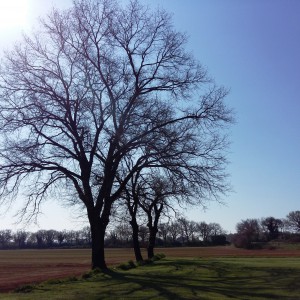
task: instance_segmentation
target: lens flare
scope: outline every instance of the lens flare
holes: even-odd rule
[[[27,20],[28,0],[0,0],[0,29],[10,29],[16,27],[23,28],[26,24]]]

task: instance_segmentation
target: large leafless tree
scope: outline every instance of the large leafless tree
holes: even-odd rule
[[[112,207],[133,175],[153,162],[157,165],[165,163],[172,154],[171,146],[164,154],[161,146],[168,141],[164,137],[165,132],[173,130],[174,136],[180,138],[181,132],[175,131],[182,126],[190,128],[190,135],[199,154],[197,159],[202,182],[199,186],[199,197],[211,195],[216,196],[227,189],[224,150],[226,139],[220,129],[231,120],[231,113],[224,104],[226,90],[215,86],[199,63],[185,50],[186,36],[173,28],[169,14],[162,10],[151,11],[136,1],[129,2],[126,7],[114,1],[100,0],[75,0],[72,7],[65,11],[53,10],[46,19],[41,22],[39,30],[30,36],[24,36],[23,40],[7,53],[1,64],[0,77],[0,193],[2,204],[14,199],[21,191],[25,200],[22,213],[30,217],[37,215],[44,200],[54,198],[76,204],[80,203],[85,207],[91,228],[92,244],[92,267],[106,268],[104,253],[104,238]],[[132,165],[127,172],[123,171],[129,156]],[[176,165],[170,165],[170,170],[176,172]],[[160,142],[161,147],[152,147]],[[183,160],[177,164],[186,164]]]

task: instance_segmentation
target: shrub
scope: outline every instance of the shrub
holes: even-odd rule
[[[135,268],[136,266],[134,262],[132,261],[134,260],[130,260],[129,259],[128,264],[131,268]]]
[[[156,255],[154,255],[151,259],[152,262],[160,260],[160,257]]]
[[[123,263],[118,266],[117,268],[121,269],[122,270],[126,270],[124,271],[132,269],[136,267],[135,263],[131,260],[130,259],[127,263]]]
[[[138,266],[143,266],[148,265],[153,263],[153,260],[151,259],[147,259],[145,260],[139,261],[137,262]]]
[[[249,239],[245,236],[241,234],[235,234],[232,239],[232,241],[235,247],[240,248],[250,249],[251,245],[251,243]]]
[[[15,289],[15,292],[18,293],[29,293],[36,287],[33,285],[26,285],[19,287]]]
[[[103,272],[102,271],[100,268],[96,268],[82,275],[82,278],[85,279],[91,278]],[[76,279],[77,281],[77,278]]]
[[[157,253],[156,256],[160,259],[162,259],[166,257],[167,256],[163,253]]]
[[[91,271],[92,275],[96,275],[102,273],[102,270],[100,268],[96,268]]]
[[[92,271],[85,273],[82,275],[82,279],[88,279],[92,277],[93,277],[93,275]]]
[[[68,277],[66,280],[66,282],[71,282],[78,281],[78,278],[74,276],[70,276],[72,277]]]
[[[57,279],[50,279],[48,280],[44,283],[51,285],[59,284],[63,282],[63,280]]]

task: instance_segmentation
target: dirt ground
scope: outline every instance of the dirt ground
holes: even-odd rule
[[[79,276],[90,269],[90,263],[91,249],[64,249],[62,250],[4,250],[0,251],[0,292],[5,292],[10,291],[20,286],[28,284],[37,283],[51,279],[55,279],[64,278],[72,276]],[[285,250],[281,249],[271,250],[249,250],[239,249],[227,246],[228,247],[213,247],[199,248],[195,247],[191,248],[162,248],[156,249],[156,253],[164,253],[168,257],[228,257],[232,256],[247,257],[252,256],[259,257],[300,257],[300,250]],[[109,266],[115,265],[135,258],[132,249],[106,249],[106,261]]]

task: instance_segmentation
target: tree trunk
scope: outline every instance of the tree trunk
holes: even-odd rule
[[[155,245],[156,235],[158,231],[158,229],[154,227],[150,227],[152,228],[149,228],[149,243],[147,248],[148,256],[149,259],[153,258],[154,254],[154,249]]]
[[[107,223],[102,221],[102,220],[103,219],[98,216],[92,216],[94,217],[89,216],[90,224],[91,228],[92,248],[92,269],[94,269],[98,268],[104,270],[108,269],[105,261],[104,242],[105,234]]]
[[[135,218],[133,218],[130,223],[132,227],[132,233],[133,245],[135,256],[137,262],[139,261],[143,261],[143,258],[141,252],[139,240],[139,235],[138,237],[139,232],[139,228]]]

